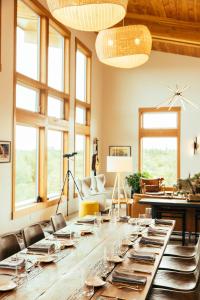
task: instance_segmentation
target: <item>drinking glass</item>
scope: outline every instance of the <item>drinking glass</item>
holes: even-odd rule
[[[109,214],[111,218],[111,221],[112,223],[116,223],[117,219],[117,212],[116,208],[111,207],[109,211]]]
[[[87,297],[89,298],[93,296],[94,292],[94,286],[92,284],[94,277],[94,273],[92,271],[92,266],[91,266],[86,269],[84,269],[80,271],[81,285],[82,289],[81,287],[80,296],[83,297]],[[90,283],[89,285],[85,283]]]
[[[100,212],[96,212],[95,215],[94,224],[96,227],[100,227],[101,223],[101,213]]]
[[[152,209],[150,208],[145,208],[145,212],[146,218],[150,218],[151,220],[152,216]]]

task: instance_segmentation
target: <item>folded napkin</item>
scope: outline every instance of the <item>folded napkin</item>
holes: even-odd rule
[[[164,236],[167,234],[167,230],[163,229],[157,229],[150,227],[148,229],[148,235],[153,235],[151,236],[155,235],[159,235]]]
[[[38,242],[40,243],[36,243],[28,247],[28,251],[29,250],[33,252],[35,252],[33,251],[37,252],[51,253],[55,252],[55,245],[54,243],[50,243]]]
[[[95,218],[93,217],[89,218],[81,218],[76,221],[76,222],[81,224],[82,223],[90,224],[94,224],[94,222]]]
[[[71,238],[69,237],[75,233],[73,231],[71,234],[68,232],[54,232],[53,235],[57,237],[66,238]]]
[[[21,258],[14,260],[9,259],[9,260],[7,259],[0,262],[0,268],[3,269],[1,268],[6,269],[15,269],[17,267],[24,267],[25,265],[25,259],[19,259]]]
[[[121,216],[119,220],[120,222],[124,222],[125,223],[129,221],[130,217],[128,216]]]
[[[129,253],[129,258],[136,259],[134,260],[141,261],[145,261],[153,263],[155,261],[156,255],[154,253],[142,252],[138,252],[134,250]]]
[[[115,282],[130,284],[132,284],[145,285],[147,280],[148,279],[144,276],[138,276],[130,273],[117,270],[113,272],[112,277],[112,281]]]
[[[158,225],[166,225],[170,226],[173,225],[173,221],[171,220],[157,219],[155,219],[155,224]]]
[[[149,245],[158,246],[162,246],[164,245],[164,241],[160,239],[156,239],[145,237],[143,237],[141,238],[139,243],[143,245]]]

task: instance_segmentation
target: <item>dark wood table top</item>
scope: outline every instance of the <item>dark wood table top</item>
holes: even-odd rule
[[[143,198],[138,202],[141,204],[147,204],[155,206],[169,206],[178,207],[199,208],[200,210],[200,202],[192,201],[188,201],[184,199],[167,199],[149,198]]]
[[[77,247],[77,248],[66,250],[70,252],[66,256],[56,263],[54,263],[43,265],[43,271],[21,287],[9,292],[0,292],[0,299],[9,300],[20,300],[24,299],[29,300],[57,300],[78,299],[75,297],[71,297],[81,286],[81,280],[80,271],[86,268],[92,268],[102,260],[104,251],[106,245],[112,244],[116,241],[126,237],[129,233],[133,232],[133,226],[126,223],[119,223],[114,224],[110,222],[102,224],[101,228],[96,230],[95,234],[81,237]],[[146,275],[142,275],[147,277],[147,282],[142,292],[124,289],[119,289],[107,283],[105,287],[98,290],[92,298],[93,299],[97,299],[97,294],[102,294],[115,296],[129,300],[135,299],[140,300],[145,300],[150,289],[155,275],[175,224],[173,220],[173,225],[168,228],[167,234],[164,238],[164,245],[160,248],[156,248],[142,247],[142,251],[148,251],[157,253],[154,265],[138,264],[132,261],[126,256],[122,264],[125,266],[139,268],[143,268],[144,271],[149,270],[153,273]],[[141,247],[139,244],[139,240],[137,240],[134,245],[138,251],[141,251]],[[72,225],[81,229],[82,225]]]

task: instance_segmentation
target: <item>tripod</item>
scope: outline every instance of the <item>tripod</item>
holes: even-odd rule
[[[83,202],[83,199],[81,195],[80,191],[73,175],[71,171],[70,169],[69,171],[69,161],[70,157],[74,156],[72,155],[66,155],[63,157],[67,157],[67,170],[64,180],[60,195],[59,200],[57,205],[56,214],[57,214],[62,197],[64,193],[64,191],[66,180],[67,182],[67,215],[68,217],[69,201],[69,187],[70,175],[72,179],[76,188],[81,199]]]

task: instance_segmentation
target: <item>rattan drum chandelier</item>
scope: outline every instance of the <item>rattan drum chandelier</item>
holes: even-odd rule
[[[146,26],[142,25],[129,25],[131,26],[117,27],[105,30],[99,32],[96,41],[96,49],[97,55],[100,61],[105,64],[116,67],[121,68],[131,68],[139,66],[145,63],[149,58],[152,46],[152,38],[150,32]]]
[[[111,27],[116,24],[124,18],[126,13],[127,6],[128,0],[47,0],[48,7],[53,16],[59,21],[65,25],[78,30],[89,31],[99,31],[103,29]]]

